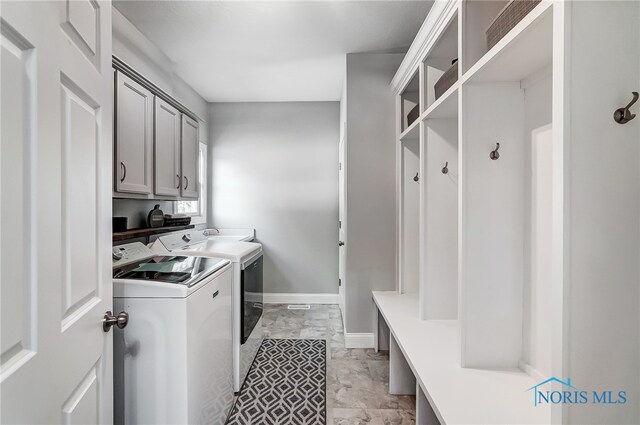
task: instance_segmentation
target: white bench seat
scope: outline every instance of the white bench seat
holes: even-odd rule
[[[474,369],[460,367],[460,356],[459,323],[455,320],[434,320],[424,321],[419,319],[417,295],[404,295],[393,292],[373,292],[373,299],[392,336],[403,355],[419,386],[418,392],[423,393],[440,423],[447,424],[535,424],[550,423],[550,408],[545,405],[534,406],[533,393],[526,391],[537,383],[534,379],[519,369]],[[421,406],[421,394],[418,394],[417,406]],[[382,336],[376,334],[376,343]],[[377,333],[380,326],[376,326]]]

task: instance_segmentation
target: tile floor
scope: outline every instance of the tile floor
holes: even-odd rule
[[[312,305],[309,310],[288,310],[287,305],[267,304],[263,314],[263,323],[266,338],[326,338],[327,345],[327,425],[354,425],[361,424],[384,425],[406,425],[415,423],[415,396],[391,396],[388,391],[388,376],[389,370],[388,353],[384,352],[377,353],[372,349],[345,349],[344,334],[341,313],[338,305]]]

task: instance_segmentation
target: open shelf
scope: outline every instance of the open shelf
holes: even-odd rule
[[[460,367],[459,322],[455,320],[419,320],[418,315],[418,303],[416,298],[410,295],[401,295],[394,292],[377,292],[373,291],[374,301],[433,410],[441,423],[453,424],[460,423],[489,423],[493,424],[534,423],[550,423],[550,408],[546,405],[534,406],[531,393],[525,390],[537,384],[535,380],[517,368],[499,369],[473,369]]]
[[[519,81],[531,74],[550,65],[552,60],[553,13],[552,2],[542,2],[524,18],[488,52],[473,65],[462,77],[462,81],[482,82]]]
[[[448,89],[445,93],[426,110],[422,118],[424,120],[454,118],[458,116],[458,92],[459,82],[455,82],[453,86]]]
[[[402,141],[409,140],[418,140],[419,138],[419,130],[421,119],[421,117],[418,117],[409,127],[404,130],[400,136],[400,140]]]
[[[121,232],[114,232],[112,238],[113,242],[123,241],[136,238],[147,237],[160,234],[195,228],[195,225],[185,225],[181,226],[170,226],[151,228],[145,228],[129,229],[125,231]]]
[[[417,70],[412,78],[404,89],[400,97],[401,106],[401,130],[403,133],[414,124],[419,122],[419,117],[421,113],[420,100],[420,81],[419,73]]]
[[[459,79],[460,71],[453,63],[458,60],[459,56],[458,37],[458,15],[454,14],[448,23],[446,28],[436,42],[424,61],[424,77],[423,86],[425,109],[427,109],[441,98],[436,96],[435,86],[447,71],[449,71],[450,78],[455,78],[455,82]]]
[[[461,11],[463,16],[462,47],[463,51],[462,60],[462,74],[468,71],[481,58],[486,54],[488,50],[486,32],[492,22],[508,2],[508,0],[475,0],[462,2]]]

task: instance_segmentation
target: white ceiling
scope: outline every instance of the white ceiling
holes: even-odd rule
[[[209,102],[290,101],[335,101],[340,99],[345,69],[345,53],[380,51],[404,51],[410,44],[432,5],[431,1],[160,1],[115,0],[115,7],[175,63],[175,72]]]

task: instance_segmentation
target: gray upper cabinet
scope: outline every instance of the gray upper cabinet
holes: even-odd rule
[[[183,198],[198,198],[198,168],[199,146],[199,126],[197,122],[182,114],[182,132],[181,155],[181,165],[182,177],[181,194]]]
[[[178,102],[169,97],[162,91],[139,75],[132,75],[119,69],[115,73],[115,113],[114,197],[141,199],[199,199],[199,123],[187,115]]]
[[[155,102],[154,137],[154,191],[156,195],[170,196],[179,197],[182,184],[180,165],[180,159],[181,115],[179,111],[160,98],[156,97]]]
[[[136,82],[117,71],[116,76],[116,99],[115,162],[114,167],[115,189],[118,192],[141,194],[152,194],[152,162],[153,126],[153,94]]]

